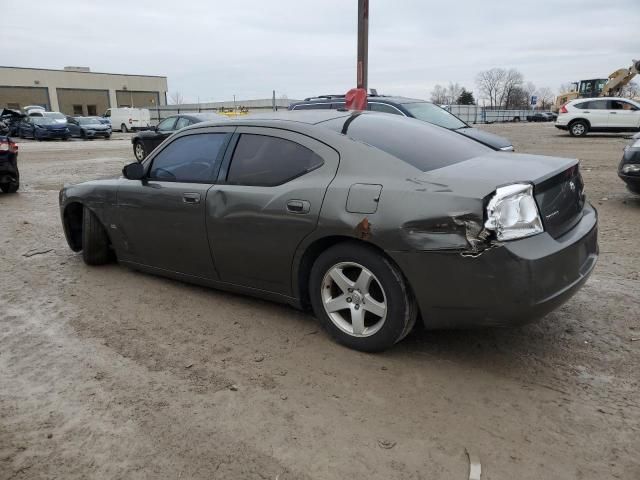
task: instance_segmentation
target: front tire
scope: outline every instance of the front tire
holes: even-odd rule
[[[141,141],[137,141],[134,146],[134,155],[138,162],[142,162],[145,159],[147,154],[144,146],[142,142]]]
[[[405,337],[413,328],[417,315],[417,308],[415,300],[401,272],[382,254],[365,245],[348,242],[335,245],[321,254],[312,267],[310,279],[310,297],[314,312],[322,325],[335,340],[350,348],[366,352],[374,352],[386,350]]]
[[[108,263],[110,259],[109,240],[106,231],[94,213],[85,206],[83,212],[82,249],[84,262],[88,265],[100,265]]]
[[[569,125],[569,132],[571,136],[578,136],[578,137],[587,135],[589,128],[588,124],[582,120],[577,120]]]

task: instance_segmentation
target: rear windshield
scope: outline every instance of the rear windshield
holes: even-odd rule
[[[368,114],[355,114],[347,118],[343,117],[323,122],[319,124],[346,135],[355,140],[368,144],[396,157],[423,171],[429,171],[455,164],[493,151],[489,148],[460,134],[415,119],[392,115],[372,113]]]

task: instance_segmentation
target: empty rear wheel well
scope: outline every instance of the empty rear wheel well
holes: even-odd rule
[[[83,217],[83,205],[77,202],[73,202],[66,206],[63,217],[64,221],[64,226],[69,244],[72,250],[77,252],[82,250],[82,239]]]
[[[397,268],[400,269],[394,261],[379,247],[368,242],[345,236],[331,236],[317,240],[308,246],[301,259],[297,279],[298,280],[297,289],[298,297],[304,309],[310,309],[311,304],[309,290],[309,285],[311,270],[316,260],[323,252],[337,244],[346,242],[360,245],[364,248],[368,248],[376,251]],[[411,292],[411,287],[405,277],[406,284]]]

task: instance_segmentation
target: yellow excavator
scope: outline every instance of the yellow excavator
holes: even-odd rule
[[[608,78],[600,79],[581,80],[578,82],[571,83],[572,87],[569,92],[562,93],[557,96],[554,106],[554,110],[557,111],[566,103],[577,98],[590,97],[601,97],[620,96],[622,90],[640,71],[640,60],[633,60],[632,65],[627,68],[622,68],[617,70],[610,74]]]

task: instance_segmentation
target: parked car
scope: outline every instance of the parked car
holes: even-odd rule
[[[41,113],[43,117],[49,118],[53,120],[57,123],[66,126],[67,122],[67,116],[61,113],[62,112],[45,111]]]
[[[626,184],[628,189],[632,192],[640,194],[640,133],[634,135],[632,142],[625,147],[621,161],[618,168],[618,175]]]
[[[536,112],[526,116],[526,120],[530,122],[545,122],[552,121],[552,117],[551,117],[544,112]]]
[[[29,116],[24,118],[20,124],[18,132],[20,138],[31,138],[39,140],[48,139],[56,139],[68,140],[71,135],[65,120],[64,124],[58,123],[56,119],[47,117],[33,117]]]
[[[588,98],[583,98],[570,101],[561,107],[555,124],[556,128],[569,131],[571,136],[584,136],[591,132],[628,132],[640,130],[640,103],[630,99],[613,97]]]
[[[14,193],[18,191],[19,186],[18,151],[18,145],[6,136],[0,136],[0,190],[5,193]]]
[[[152,151],[169,136],[175,132],[187,126],[205,121],[217,120],[222,121],[226,118],[215,113],[191,113],[171,116],[163,120],[155,127],[151,130],[138,133],[132,137],[131,141],[135,157],[138,161],[142,161]]]
[[[377,95],[373,95],[368,98],[368,110],[399,115],[414,118],[446,128],[473,139],[496,150],[505,151],[514,151],[513,146],[509,139],[472,127],[445,109],[435,104],[423,100],[400,97],[396,97]],[[323,95],[323,96],[307,98],[302,102],[293,103],[289,106],[289,110],[331,109],[345,109],[345,95]]]
[[[136,108],[123,107],[119,108],[110,108],[104,113],[103,118],[110,120],[113,132],[117,130],[125,133],[131,131],[147,130],[151,127],[149,110],[145,108]]]
[[[67,117],[68,127],[72,137],[77,137],[85,139],[90,139],[100,137],[107,139],[111,138],[112,133],[110,125],[100,122],[99,117]]]
[[[459,134],[415,119],[369,112],[342,112],[333,110],[264,115],[196,124],[179,131],[142,161],[124,166],[123,177],[65,186],[59,194],[61,217],[68,244],[90,265],[104,264],[113,258],[136,269],[204,285],[312,308],[325,329],[341,343],[366,352],[389,348],[409,333],[419,315],[427,328],[510,325],[531,321],[559,307],[583,285],[594,268],[598,253],[596,212],[585,199],[578,160],[499,152]]]

